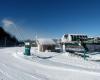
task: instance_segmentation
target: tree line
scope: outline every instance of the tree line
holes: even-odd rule
[[[5,31],[1,26],[0,29],[0,47],[6,47],[17,46],[19,43],[18,39],[14,36],[13,36],[9,33]]]

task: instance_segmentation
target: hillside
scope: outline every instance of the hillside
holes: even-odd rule
[[[7,46],[5,47],[9,46],[13,46],[18,44],[18,40],[13,36],[7,32],[1,27],[0,28],[0,47],[2,47]]]

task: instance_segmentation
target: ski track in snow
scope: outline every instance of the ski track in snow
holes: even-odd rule
[[[31,61],[19,56],[20,55],[16,55],[16,51],[22,52],[23,50],[23,48],[19,47],[16,47],[12,48],[6,48],[0,49],[0,80],[99,80],[100,76],[100,72],[98,72],[87,70],[75,68],[70,65],[68,66],[69,65],[63,66],[65,65],[59,66],[62,65],[57,63],[59,62],[54,62],[51,60],[44,59],[44,60],[38,58],[34,58],[33,56],[33,61]],[[46,60],[48,61],[45,61]]]
[[[10,73],[16,73],[16,69],[12,69],[12,67],[9,67],[4,64],[2,64],[2,68],[0,67],[1,68],[0,72],[6,76],[10,79],[13,80],[17,80],[15,79],[20,80],[24,80],[22,79],[26,80],[30,79],[28,80],[32,79],[37,80],[41,80],[38,75],[38,77],[36,77],[28,73],[21,71],[17,69],[17,73],[20,73],[21,76],[23,73],[24,76],[19,77],[18,75],[14,75]],[[14,77],[15,78],[12,77],[13,75]],[[23,77],[26,76],[25,78]],[[7,71],[7,72],[6,73],[6,71]],[[11,77],[11,75],[12,75],[12,76]],[[26,79],[26,77],[27,77],[27,78]]]
[[[33,65],[35,63],[37,66],[44,67],[44,68],[48,68],[48,69],[54,69],[54,70],[62,70],[62,71],[74,71],[74,72],[79,72],[79,73],[87,73],[87,74],[98,75],[99,77],[100,73],[99,72],[94,72],[95,71],[85,70],[84,68],[80,68],[79,66],[78,68],[80,68],[80,69],[77,69],[77,67],[72,65],[68,65],[68,66],[66,66],[67,68],[64,67],[59,67],[60,65],[59,66],[55,66],[56,65],[52,66],[52,65],[49,65],[46,63],[41,62],[42,60],[37,62],[33,62]],[[25,58],[23,59],[23,57],[18,57],[18,55],[14,54],[15,57],[17,58],[25,60]],[[47,62],[51,60],[47,60]],[[51,61],[52,63],[56,63]],[[69,67],[72,67],[72,68],[69,68]],[[33,59],[33,61],[35,60]],[[46,62],[45,60],[44,62]],[[68,66],[70,66],[68,67]],[[43,63],[43,64],[42,63]],[[81,71],[80,70],[81,70]]]
[[[23,70],[25,68],[21,67],[21,65],[14,63],[13,64],[9,63],[9,61],[7,62],[7,60],[4,60],[2,59],[2,61],[0,60],[1,61],[0,63],[0,72],[4,76],[4,78],[2,76],[0,76],[1,80],[5,80],[6,78],[7,80],[48,80],[48,78],[45,77],[45,76],[39,73],[36,73],[34,72],[34,74],[33,73],[30,73],[24,70]],[[10,57],[11,57],[11,54],[10,54]],[[7,54],[6,52],[5,54]],[[13,58],[13,55],[12,58]],[[17,59],[17,60],[19,60]],[[9,56],[8,56],[9,57]],[[6,59],[6,58],[5,58]],[[8,58],[7,58],[8,59]],[[10,59],[9,59],[10,60]],[[10,64],[10,65],[9,64]],[[22,76],[21,76],[22,75]]]

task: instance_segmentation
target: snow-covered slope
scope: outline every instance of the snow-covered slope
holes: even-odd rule
[[[69,56],[65,53],[66,54],[54,53],[38,53],[32,49],[33,57],[26,57],[22,55],[21,55],[17,53],[22,53],[24,50],[24,48],[20,47],[15,47],[11,48],[1,48],[0,51],[0,80],[99,80],[100,78],[99,64],[98,63],[90,62],[90,63],[86,61],[84,63],[82,59],[78,59],[73,57],[66,57]],[[92,67],[88,68],[87,69],[86,65],[90,66],[95,65],[95,67],[91,68]],[[43,58],[46,57],[48,58]],[[75,64],[77,65],[74,65]],[[79,66],[80,65],[82,66]]]

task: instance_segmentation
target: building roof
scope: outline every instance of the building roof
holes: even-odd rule
[[[43,45],[56,45],[55,41],[52,39],[38,39],[37,42],[38,44]]]
[[[63,34],[66,35],[81,35],[88,36],[86,34]]]

